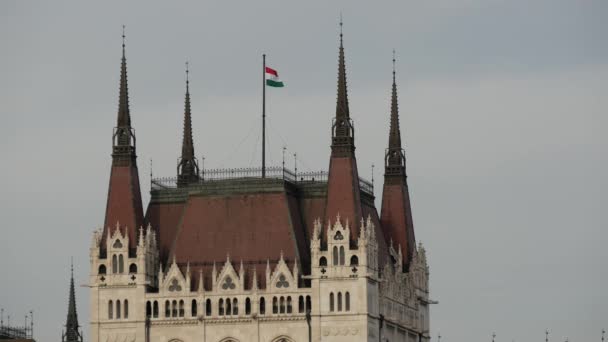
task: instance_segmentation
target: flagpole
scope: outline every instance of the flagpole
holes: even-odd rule
[[[266,55],[264,53],[263,56],[263,68],[262,72],[263,80],[263,92],[262,115],[262,168],[262,178],[265,178],[265,123],[265,95],[266,83],[265,76],[266,72],[265,59]]]

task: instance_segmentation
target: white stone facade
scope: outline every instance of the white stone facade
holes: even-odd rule
[[[91,248],[90,298],[91,302],[91,342],[131,342],[135,341],[182,342],[247,342],[251,341],[278,342],[333,341],[337,342],[368,341],[429,341],[429,312],[428,269],[425,252],[422,246],[418,247],[407,273],[401,271],[401,246],[389,247],[390,259],[399,261],[379,266],[375,227],[369,218],[360,222],[359,235],[355,245],[350,244],[350,231],[348,221],[343,227],[338,216],[333,225],[328,222],[326,239],[321,240],[322,228],[320,221],[315,222],[311,244],[311,274],[301,274],[302,264],[287,265],[282,255],[276,257],[279,261],[272,270],[268,263],[265,274],[256,275],[265,277],[266,289],[257,288],[255,278],[251,289],[246,289],[243,264],[228,258],[223,264],[213,268],[211,291],[204,290],[202,274],[191,274],[189,265],[183,273],[174,262],[164,271],[161,266],[156,238],[150,226],[146,231],[140,229],[136,257],[129,258],[127,237],[115,228],[104,242],[100,232],[95,232]],[[198,289],[191,291],[191,277],[199,277]],[[106,258],[100,258],[100,249],[102,242],[106,247]]]

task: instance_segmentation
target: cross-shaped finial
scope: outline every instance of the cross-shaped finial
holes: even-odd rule
[[[123,25],[122,26],[122,44],[124,48],[125,44],[125,37],[126,39],[125,32],[125,27],[127,26]]]

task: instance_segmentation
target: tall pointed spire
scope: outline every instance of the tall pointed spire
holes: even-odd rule
[[[350,116],[347,91],[347,86],[345,60],[343,41],[343,34],[342,29],[343,25],[342,18],[340,18],[340,43],[339,50],[338,73],[337,93],[336,112],[332,128],[332,155],[341,156],[350,156],[354,155],[355,146],[354,145],[354,128]]]
[[[390,112],[390,127],[389,132],[388,147],[385,152],[385,170],[384,185],[382,197],[381,220],[381,224],[386,241],[393,240],[403,252],[401,262],[405,271],[408,268],[416,246],[411,207],[405,169],[405,155],[401,143],[401,137],[399,123],[398,103],[395,66],[395,53],[393,49],[393,57],[392,86]]]
[[[126,61],[125,42],[125,27],[123,24],[122,43],[122,50],[121,69],[120,82],[119,105],[117,123],[117,127],[130,127],[131,123],[130,121],[129,104],[128,92],[127,75]]]
[[[127,75],[125,43],[125,27],[123,24],[122,41],[122,54],[120,79],[119,102],[116,127],[114,132],[113,143],[113,154],[112,154],[114,163],[123,164],[133,163],[135,159],[135,137],[134,132],[131,126],[131,120],[129,106],[129,101]]]
[[[385,157],[385,175],[404,176],[405,174],[405,157],[401,143],[401,137],[399,124],[398,101],[396,80],[395,61],[395,52],[393,49],[393,78],[391,100],[391,105],[390,124],[388,148]]]
[[[186,90],[185,99],[184,122],[183,133],[182,152],[178,167],[178,185],[183,186],[198,180],[199,169],[197,161],[195,157],[192,132],[192,126],[191,109],[189,87],[189,65],[186,61]]]
[[[324,222],[335,222],[339,216],[342,224],[350,222],[351,232],[350,237],[355,241],[359,232],[354,223],[359,222],[362,214],[358,170],[355,156],[354,135],[354,127],[350,117],[347,94],[346,73],[342,29],[343,23],[340,17],[340,40],[338,70],[338,82],[336,112],[332,127],[332,136],[331,155],[329,169],[327,197]],[[329,227],[324,227],[325,231]]]
[[[68,311],[66,323],[64,332],[62,338],[62,342],[82,342],[83,339],[79,327],[76,308],[75,291],[74,280],[73,263],[72,261],[71,268],[71,277],[69,295]]]
[[[119,100],[117,123],[113,131],[112,148],[112,163],[103,233],[101,241],[106,241],[109,231],[118,225],[121,231],[129,237],[130,254],[134,255],[136,250],[138,229],[143,223],[143,213],[139,180],[136,158],[136,141],[134,129],[132,127],[129,106],[126,63],[124,26],[123,24],[122,41],[122,52]],[[106,245],[101,243],[101,257],[106,257]]]

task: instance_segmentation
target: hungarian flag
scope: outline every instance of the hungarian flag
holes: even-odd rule
[[[284,87],[284,83],[279,79],[277,71],[271,68],[267,67],[265,68],[266,80],[266,84],[267,86],[276,87]]]

